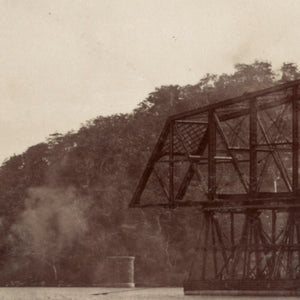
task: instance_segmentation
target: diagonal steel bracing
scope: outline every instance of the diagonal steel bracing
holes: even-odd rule
[[[262,291],[297,290],[300,286],[300,209],[299,174],[299,93],[300,79],[259,91],[223,101],[172,116],[168,118],[138,184],[129,207],[147,207],[156,206],[168,208],[196,206],[202,214],[203,224],[191,271],[184,287],[186,294],[206,290],[232,290],[237,289]]]

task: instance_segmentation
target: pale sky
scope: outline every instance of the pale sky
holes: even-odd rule
[[[157,87],[169,84],[196,84],[205,73],[231,73],[235,63],[252,63],[255,59],[271,61],[276,69],[284,62],[294,62],[300,64],[300,0],[283,0],[204,0],[67,0],[0,0],[0,95],[1,99],[0,122],[0,161],[12,155],[21,153],[29,146],[44,141],[49,134],[56,132],[64,133],[73,129],[77,130],[82,123],[97,116],[131,111]]]

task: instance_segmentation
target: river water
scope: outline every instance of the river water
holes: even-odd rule
[[[239,299],[248,300],[259,299],[262,297],[244,296],[222,296],[183,296],[183,288],[137,288],[133,289],[111,288],[95,288],[97,287],[89,288],[47,288],[43,287],[37,288],[27,287],[22,287],[18,288],[0,288],[0,300],[4,299],[15,300],[76,300],[81,299],[85,300],[89,299],[94,300],[112,300],[116,299],[125,300],[169,300],[177,300],[181,299],[190,300],[194,299],[209,300],[222,300],[220,299],[235,300]],[[300,298],[294,297],[263,297],[264,300],[276,299],[277,300],[282,299],[295,300]]]

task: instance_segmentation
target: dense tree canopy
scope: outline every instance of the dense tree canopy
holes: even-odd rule
[[[54,133],[45,142],[31,147],[24,153],[12,156],[4,162],[0,169],[0,205],[2,213],[0,217],[0,226],[1,284],[13,284],[17,282],[25,284],[92,284],[102,280],[101,263],[107,255],[132,255],[136,257],[136,281],[145,284],[180,284],[188,271],[188,266],[193,253],[201,217],[198,211],[189,211],[189,218],[185,217],[188,209],[174,210],[153,209],[143,210],[127,208],[128,203],[157,138],[163,124],[168,115],[191,109],[300,77],[297,65],[293,63],[284,63],[278,72],[273,71],[271,63],[256,61],[252,64],[236,64],[234,74],[206,74],[197,84],[184,86],[173,85],[157,88],[129,114],[119,114],[106,117],[99,116],[89,121],[77,132],[70,132],[66,134]]]

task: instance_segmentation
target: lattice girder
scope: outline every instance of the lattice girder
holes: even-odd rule
[[[241,210],[250,208],[283,209],[300,206],[297,200],[299,188],[299,80],[291,82],[216,103],[197,109],[172,116],[168,118],[137,187],[130,206],[135,207],[161,206],[166,207],[191,206],[197,206],[205,210],[224,210],[228,211]]]

